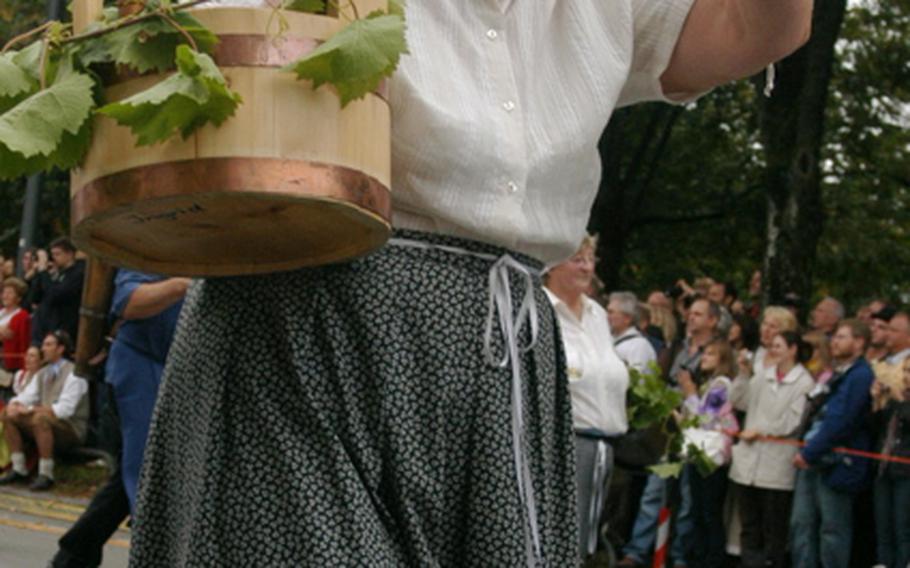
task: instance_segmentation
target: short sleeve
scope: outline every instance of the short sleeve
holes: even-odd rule
[[[121,318],[132,294],[136,288],[145,283],[156,282],[163,279],[161,276],[149,274],[128,270],[119,270],[115,278],[115,287],[110,312],[112,317],[117,318]]]
[[[668,66],[680,35],[691,8],[696,0],[631,0],[634,31],[633,40],[633,52],[630,73],[619,100],[619,107],[646,101],[659,101],[672,102],[694,98],[695,93],[664,93],[661,87],[660,78]]]

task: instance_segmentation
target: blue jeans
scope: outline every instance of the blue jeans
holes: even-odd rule
[[[822,474],[816,469],[800,470],[797,475],[790,525],[791,533],[792,568],[816,568],[821,565],[827,568],[847,568],[850,560],[852,537],[853,495],[836,491],[828,487],[823,481]]]
[[[649,476],[641,499],[640,508],[635,521],[631,538],[623,550],[623,554],[641,563],[650,558],[654,551],[658,517],[667,483],[666,481],[653,474]],[[670,552],[674,565],[686,565],[694,526],[691,511],[691,497],[688,468],[684,468],[679,480],[681,500],[680,509],[676,517],[676,524]]]
[[[910,562],[910,477],[892,477],[887,474],[876,480],[874,490],[877,543],[877,561],[889,568],[906,568]]]

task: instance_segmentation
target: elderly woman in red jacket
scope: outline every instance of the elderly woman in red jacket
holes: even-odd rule
[[[0,385],[9,386],[14,373],[24,367],[24,354],[28,348],[31,334],[31,315],[21,307],[21,302],[27,290],[27,285],[19,278],[11,277],[3,281],[1,297],[2,307],[0,311],[0,340],[2,344],[3,359],[0,371]]]

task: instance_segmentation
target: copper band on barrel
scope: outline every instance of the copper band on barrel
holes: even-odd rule
[[[221,192],[272,194],[290,197],[298,196],[342,201],[359,207],[381,218],[387,223],[391,218],[391,198],[388,189],[374,178],[362,172],[341,166],[298,160],[263,158],[230,157],[198,159],[170,162],[132,168],[96,179],[83,186],[71,199],[71,218],[74,226],[88,218],[119,207],[131,206],[136,203],[174,196]]]
[[[289,37],[273,38],[265,35],[249,34],[225,34],[219,36],[219,41],[212,55],[214,61],[220,67],[281,67],[290,64],[315,50],[322,43],[316,39]],[[106,78],[105,82],[108,86],[113,84],[145,75],[155,74],[152,72],[141,74],[125,66],[119,66],[111,74],[102,72],[102,76]],[[372,93],[388,103],[388,81],[382,80],[379,86]]]

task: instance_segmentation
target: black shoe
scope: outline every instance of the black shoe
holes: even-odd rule
[[[51,488],[54,484],[54,480],[44,475],[38,475],[32,483],[30,484],[29,489],[32,491],[45,491]]]
[[[12,469],[0,478],[0,485],[6,485],[16,483],[22,483],[26,481],[29,475],[19,473]]]

